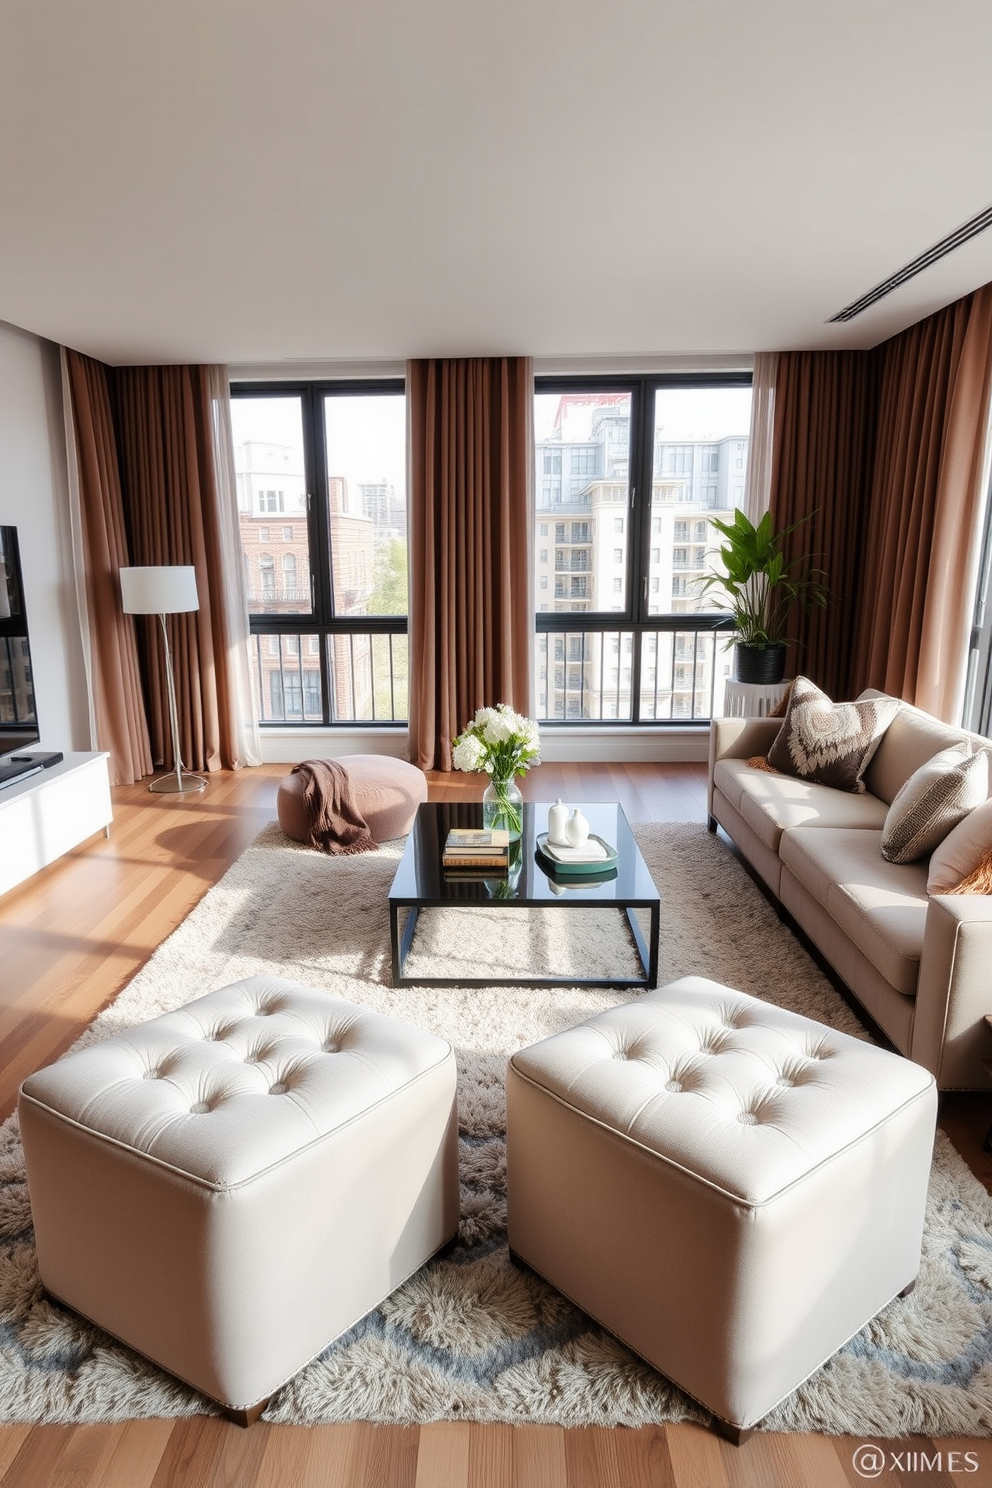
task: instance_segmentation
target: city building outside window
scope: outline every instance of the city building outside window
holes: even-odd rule
[[[408,715],[406,438],[404,389],[400,380],[370,382],[243,385],[232,387],[232,422],[239,515],[248,592],[255,690],[261,723],[404,723]],[[292,520],[273,528],[259,523],[259,516],[276,512]]]
[[[535,602],[537,660],[563,656],[561,637],[569,636],[570,658],[581,662],[581,679],[563,691],[554,682],[547,687],[541,716],[550,720],[610,718],[617,723],[708,718],[710,706],[720,707],[732,642],[727,619],[714,613],[701,589],[715,544],[708,513],[729,517],[742,498],[742,480],[732,480],[738,456],[746,464],[751,392],[746,375],[653,378],[538,378],[534,398],[538,473],[558,454],[563,483],[555,501],[555,613],[543,613]],[[693,658],[689,689],[674,687],[675,651]],[[604,638],[623,634],[628,677],[607,659],[615,654]],[[539,495],[535,526],[550,528],[549,509]],[[632,447],[630,429],[642,430]]]

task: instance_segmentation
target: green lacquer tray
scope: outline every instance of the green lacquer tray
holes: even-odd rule
[[[604,879],[616,872],[618,863],[618,851],[597,834],[590,834],[589,840],[600,843],[607,852],[607,857],[593,862],[568,864],[561,862],[546,850],[547,832],[539,834],[536,840],[540,866],[552,876],[557,879],[587,878],[591,877]]]

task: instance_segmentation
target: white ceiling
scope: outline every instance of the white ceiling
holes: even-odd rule
[[[702,356],[794,347],[868,346],[992,278],[992,230],[845,327],[824,324],[828,317],[992,201],[992,113],[988,98],[992,4],[971,0],[509,0],[4,0],[0,30],[0,318],[114,363],[364,361],[420,355],[529,353],[541,358]]]

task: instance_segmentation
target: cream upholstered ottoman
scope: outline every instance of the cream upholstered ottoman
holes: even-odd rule
[[[24,1081],[19,1108],[41,1279],[50,1293],[209,1396],[245,1425],[255,1419],[274,1390],[379,1302],[456,1235],[458,1215],[455,1061],[449,1045],[438,1037],[341,999],[268,976],[256,976],[207,995],[178,1010],[68,1056]]]
[[[419,805],[427,800],[428,788],[425,773],[412,763],[394,757],[374,754],[358,754],[343,757],[337,761],[346,771],[355,801],[376,843],[390,841],[409,832]],[[280,828],[286,835],[299,841],[307,841],[309,826],[303,800],[304,784],[301,776],[295,772],[282,780],[277,790],[277,814]]]
[[[712,1411],[721,1433],[737,1441],[893,1298],[911,1287],[917,1273],[936,1114],[936,1089],[929,1072],[903,1058],[702,978],[690,976],[513,1055],[507,1075],[507,1173],[510,1253],[534,1268],[628,1345]]]

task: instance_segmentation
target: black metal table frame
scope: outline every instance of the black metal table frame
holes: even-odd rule
[[[519,986],[531,988],[551,988],[567,986],[610,987],[650,990],[657,987],[659,963],[660,901],[631,903],[623,905],[578,901],[525,907],[574,912],[590,908],[612,908],[625,913],[644,974],[642,978],[586,978],[571,976],[552,978],[515,977],[449,978],[406,977],[402,971],[413,939],[420,910],[429,907],[458,908],[458,904],[426,905],[421,901],[389,900],[393,986]],[[647,909],[650,915],[650,928],[647,941],[634,912],[638,909]],[[399,910],[407,908],[407,916],[401,932],[399,926]],[[513,906],[513,900],[492,902]]]
[[[504,898],[476,898],[474,888],[463,898],[453,891],[440,869],[440,856],[447,831],[453,826],[476,826],[482,823],[482,807],[477,803],[422,804],[389,890],[392,986],[522,986],[540,988],[572,986],[611,986],[645,990],[657,987],[659,966],[660,898],[619,803],[585,803],[589,812],[600,815],[601,826],[614,828],[621,857],[619,871],[601,880],[601,891],[589,883],[580,895],[557,897],[545,892],[550,876],[547,862],[536,847],[540,818],[548,808],[543,802],[524,804],[523,865],[524,880],[519,894]],[[609,908],[625,914],[642,975],[613,977],[537,976],[420,977],[406,975],[406,965],[421,911],[427,908],[471,908],[485,904],[570,911]],[[650,918],[646,936],[636,912],[645,910]]]

